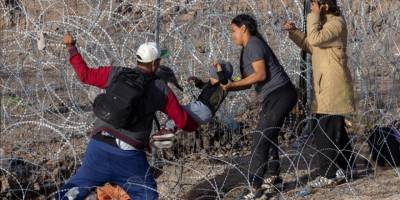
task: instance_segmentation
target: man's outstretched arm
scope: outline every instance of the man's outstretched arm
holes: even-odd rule
[[[107,82],[112,68],[111,66],[107,66],[94,68],[89,68],[84,60],[78,51],[75,45],[75,41],[71,34],[67,33],[64,37],[64,43],[67,47],[70,55],[69,60],[81,82],[90,85],[96,86],[103,89],[107,86]]]

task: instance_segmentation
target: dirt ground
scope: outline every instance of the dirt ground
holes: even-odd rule
[[[120,64],[125,60],[132,60],[129,56],[123,57],[124,49],[114,50],[119,57],[97,49],[97,45],[114,48],[112,39],[121,38],[117,41],[129,47],[152,33],[153,28],[149,14],[154,10],[149,1],[137,0],[133,11],[120,17],[107,14],[107,1],[22,1],[26,12],[30,14],[30,20],[19,19],[19,25],[10,24],[4,1],[0,1],[0,80],[1,98],[0,139],[0,199],[48,199],[78,168],[90,137],[89,133],[93,120],[90,103],[87,96],[89,89],[78,82],[64,57],[66,53],[59,41],[66,30],[75,26],[81,43],[90,64],[100,64],[108,62]],[[354,140],[354,152],[357,157],[358,176],[347,183],[331,188],[315,190],[305,197],[300,197],[299,193],[307,181],[313,179],[311,175],[316,166],[312,161],[314,153],[311,140],[303,149],[292,146],[300,140],[298,121],[302,120],[296,112],[285,124],[280,142],[281,146],[282,176],[287,188],[270,199],[308,199],[359,200],[380,199],[395,200],[400,199],[400,168],[396,166],[378,167],[369,156],[366,130],[376,125],[384,125],[399,118],[399,105],[400,77],[398,72],[400,53],[400,33],[399,20],[400,0],[377,1],[373,0],[354,1],[340,1],[348,20],[349,36],[349,63],[354,79],[358,112],[348,118],[348,130]],[[230,169],[238,167],[236,160],[248,161],[253,130],[258,118],[259,107],[253,93],[241,93],[232,97],[225,106],[230,113],[238,112],[235,118],[243,127],[239,133],[232,133],[221,127],[221,120],[210,126],[205,126],[194,134],[180,133],[173,149],[158,153],[166,160],[157,180],[160,199],[217,199],[216,193],[221,194],[221,199],[234,200],[244,187],[239,184],[243,175],[230,173]],[[282,62],[293,75],[300,72],[288,67],[298,67],[297,52],[290,51],[291,45],[284,41],[285,35],[278,29],[290,10],[293,20],[300,20],[293,10],[297,11],[300,1],[287,0],[277,1],[246,0],[220,1],[174,1],[164,1],[169,10],[163,10],[161,30],[164,43],[174,48],[174,55],[170,60],[178,67],[181,81],[189,74],[205,75],[206,71],[198,65],[198,60],[210,60],[212,56],[207,52],[213,51],[221,57],[237,58],[237,53],[226,42],[229,38],[219,21],[234,13],[247,12],[259,14],[264,34]],[[49,42],[46,53],[35,51],[34,31],[43,11],[43,21],[50,23],[47,31]],[[177,93],[183,103],[190,101],[189,95]],[[97,16],[97,9],[105,11],[102,16]],[[95,26],[85,19],[97,20]],[[242,104],[235,104],[238,99],[243,100]],[[212,31],[205,34],[206,27]],[[188,37],[179,35],[186,32]],[[185,49],[182,44],[188,44]]]

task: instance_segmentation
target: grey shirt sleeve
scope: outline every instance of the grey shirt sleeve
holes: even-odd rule
[[[263,44],[256,40],[250,40],[247,47],[248,49],[248,54],[247,54],[251,63],[257,61],[266,59],[265,58],[265,49],[263,45]]]

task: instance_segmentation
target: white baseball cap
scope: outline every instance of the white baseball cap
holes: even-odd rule
[[[139,62],[144,63],[149,63],[157,59],[166,57],[169,52],[166,50],[160,50],[155,42],[147,42],[141,45],[140,45],[136,53],[137,59]]]

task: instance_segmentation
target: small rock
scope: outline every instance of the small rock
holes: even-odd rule
[[[310,187],[306,186],[306,187],[301,188],[299,192],[297,193],[298,197],[304,197],[310,195],[312,192]]]

